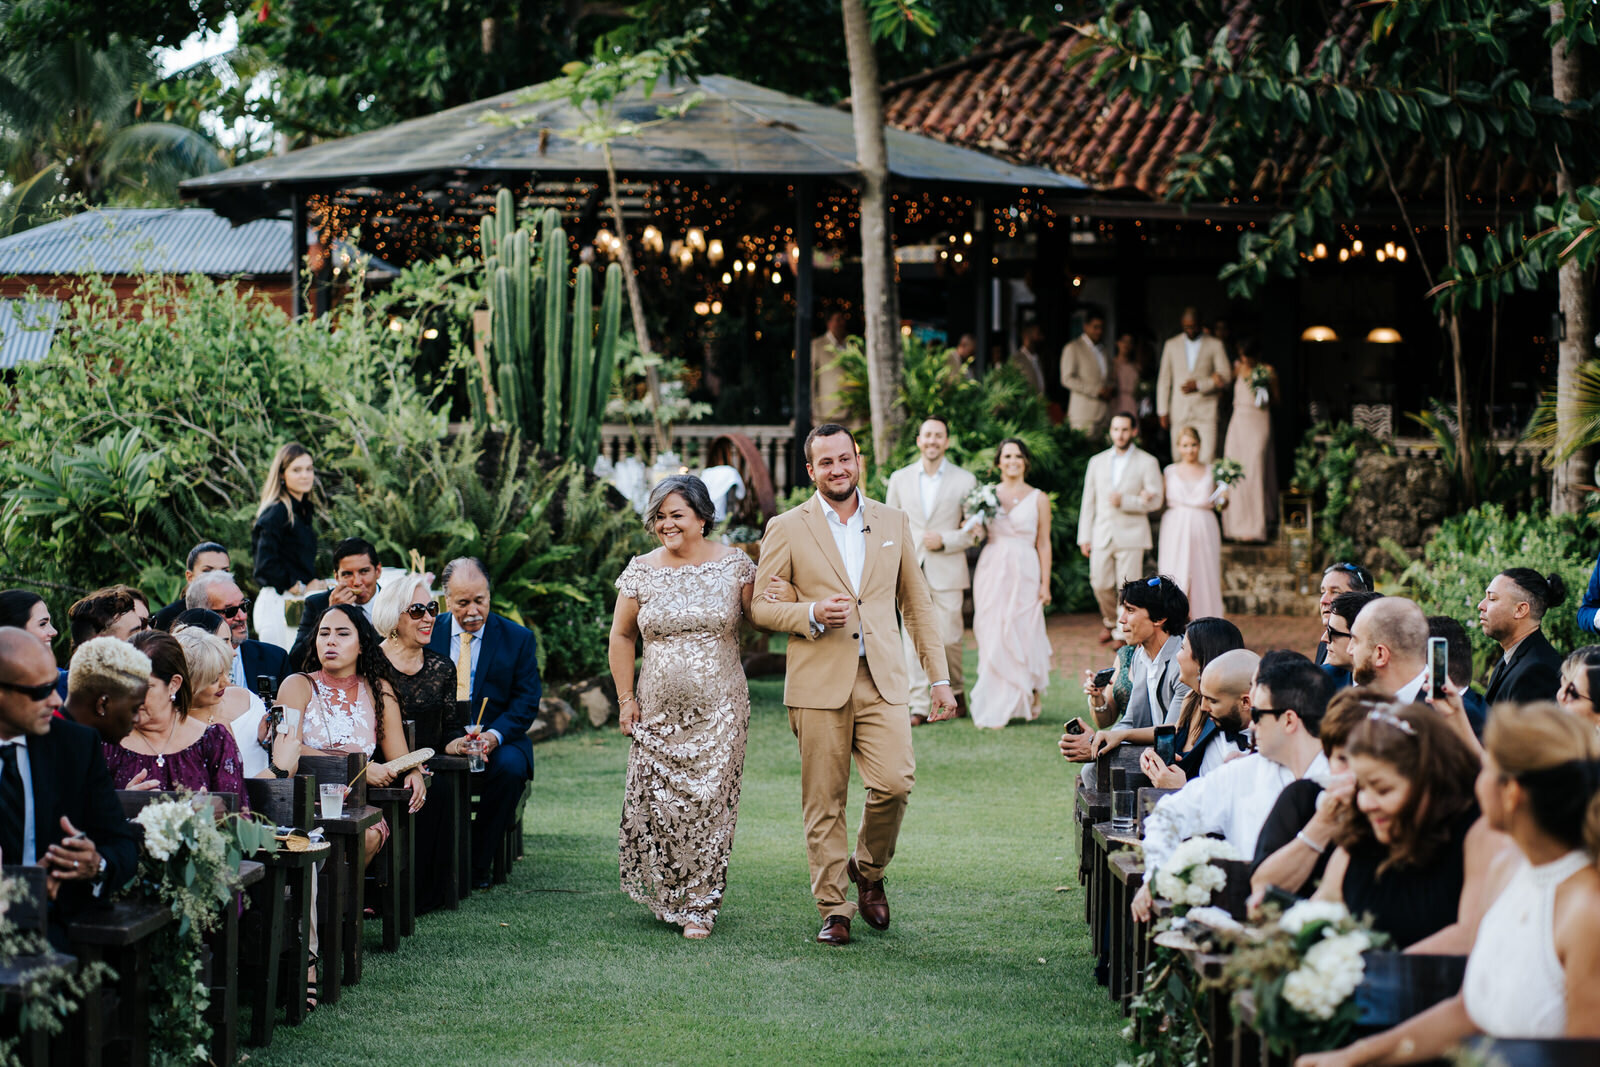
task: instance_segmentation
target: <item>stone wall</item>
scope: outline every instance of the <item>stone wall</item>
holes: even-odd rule
[[[1435,458],[1419,456],[1392,456],[1371,451],[1357,458],[1353,472],[1360,485],[1338,523],[1339,530],[1357,544],[1358,561],[1373,571],[1394,570],[1397,562],[1381,546],[1385,538],[1397,543],[1414,559],[1443,520],[1453,512],[1451,478]]]

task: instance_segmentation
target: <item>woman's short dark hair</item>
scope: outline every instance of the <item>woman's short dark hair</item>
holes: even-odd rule
[[[1133,607],[1141,608],[1171,636],[1183,636],[1189,622],[1189,603],[1186,595],[1173,579],[1163,574],[1126,582],[1121,588],[1118,601]]]
[[[1008,444],[1015,445],[1019,451],[1024,463],[1024,477],[1030,472],[1034,464],[1034,459],[1031,451],[1023,440],[1017,437],[1009,437],[1001,440],[997,445],[995,451],[995,465],[998,469],[999,460],[1004,448]]]
[[[225,620],[221,614],[205,608],[191,608],[181,612],[173,621],[172,626],[173,630],[179,626],[191,626],[213,634],[223,625]]]
[[[715,509],[705,484],[698,476],[681,474],[664,478],[653,487],[648,497],[644,511],[644,524],[653,532],[662,506],[669,495],[678,494],[702,522],[702,535],[709,534],[715,520]]]
[[[1540,575],[1537,571],[1526,567],[1514,567],[1502,571],[1500,576],[1508,578],[1525,593],[1532,619],[1540,620],[1548,609],[1560,606],[1566,598],[1565,583],[1559,574]]]
[[[21,589],[7,589],[0,592],[0,627],[25,628],[37,604],[44,602],[42,597],[30,591]]]

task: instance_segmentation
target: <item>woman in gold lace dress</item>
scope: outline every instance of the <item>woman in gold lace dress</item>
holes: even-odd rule
[[[747,554],[706,540],[715,513],[704,482],[693,476],[672,476],[658,483],[648,500],[644,519],[662,547],[632,560],[616,582],[619,591],[609,645],[609,660],[621,707],[621,729],[632,736],[619,841],[621,888],[662,920],[680,926],[687,939],[709,937],[721,902],[737,814],[749,714],[749,696],[738,647],[738,622],[749,612],[755,568]],[[635,687],[635,650],[642,633],[645,652]]]

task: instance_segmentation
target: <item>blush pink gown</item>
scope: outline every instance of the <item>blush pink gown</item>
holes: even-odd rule
[[[1039,713],[1032,696],[1048,687],[1052,652],[1046,632],[1043,607],[1038,597],[1041,578],[1036,539],[1038,528],[1037,488],[1008,512],[1002,511],[989,524],[986,541],[973,577],[974,629],[978,654],[978,678],[969,695],[969,711],[975,727],[1000,728],[1012,719],[1033,720]]]
[[[1224,616],[1220,568],[1221,535],[1217,519],[1209,500],[1216,486],[1209,470],[1200,478],[1185,478],[1173,464],[1165,470],[1166,508],[1161,520],[1158,565],[1159,572],[1172,578],[1188,597],[1191,618]]]

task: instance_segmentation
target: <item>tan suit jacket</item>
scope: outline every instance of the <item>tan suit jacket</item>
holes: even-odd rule
[[[930,588],[944,590],[965,589],[970,586],[970,574],[965,552],[976,540],[976,529],[964,530],[962,525],[966,517],[965,498],[977,485],[976,477],[946,457],[932,512],[924,516],[920,477],[922,464],[920,460],[893,473],[889,479],[886,497],[887,506],[906,512],[916,557]],[[939,533],[944,545],[940,551],[925,548],[924,535],[929,530]]]
[[[1031,360],[1027,351],[1019,349],[1011,358],[1011,363],[1018,368],[1036,392],[1041,395],[1045,395],[1046,387],[1042,365],[1042,360],[1036,353]],[[1034,361],[1038,361],[1037,367]]]
[[[844,383],[844,374],[837,362],[843,350],[830,334],[825,333],[812,341],[811,350],[812,380],[811,409],[813,426],[819,426],[828,423],[837,423],[850,426],[847,412],[840,394]]]
[[[1061,384],[1072,392],[1067,413],[1069,424],[1082,432],[1090,433],[1099,432],[1109,421],[1110,413],[1109,400],[1101,398],[1100,393],[1110,383],[1111,357],[1106,354],[1104,371],[1094,346],[1086,337],[1081,335],[1063,348],[1061,356]]]
[[[1161,509],[1164,495],[1164,483],[1159,463],[1155,457],[1134,446],[1130,446],[1130,456],[1119,483],[1113,486],[1111,479],[1113,450],[1109,449],[1092,457],[1086,471],[1077,538],[1079,544],[1090,544],[1093,548],[1146,549],[1153,547],[1148,513]],[[1114,490],[1122,494],[1121,507],[1113,507],[1109,497]],[[1141,491],[1151,494],[1143,502],[1139,499]]]
[[[859,661],[858,638],[865,638],[865,659],[874,683],[885,702],[903,705],[908,701],[909,683],[896,613],[902,613],[927,676],[934,681],[948,679],[944,652],[933,618],[929,590],[917,563],[909,520],[904,512],[863,497],[866,548],[859,592],[853,589],[817,494],[804,503],[770,521],[761,545],[756,588],[765,589],[774,575],[791,583],[799,600],[795,602],[768,602],[758,595],[752,605],[752,621],[764,630],[789,633],[784,701],[789,708],[840,709],[850,700]],[[845,627],[815,633],[809,623],[810,605],[840,593],[858,598]]]
[[[1156,395],[1158,416],[1169,416],[1175,439],[1177,430],[1184,426],[1209,427],[1213,439],[1216,431],[1219,396],[1232,380],[1232,368],[1224,346],[1217,338],[1202,335],[1193,372],[1188,368],[1185,337],[1181,332],[1165,342],[1160,365]],[[1193,393],[1182,393],[1181,385],[1192,377],[1198,389]],[[1213,378],[1213,374],[1222,376],[1221,387]]]

